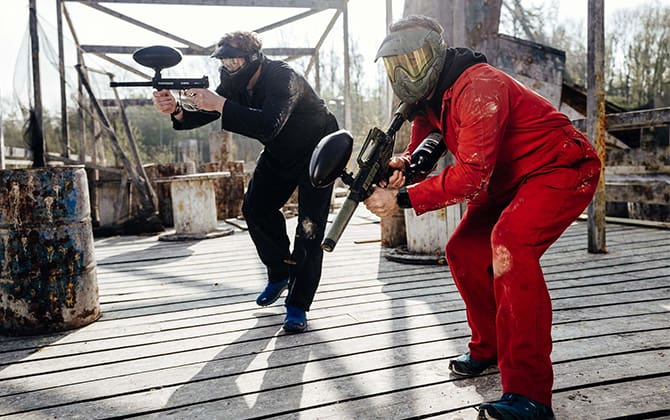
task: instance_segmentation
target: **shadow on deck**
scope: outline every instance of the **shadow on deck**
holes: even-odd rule
[[[334,252],[326,255],[321,285],[311,312],[309,332],[290,336],[282,333],[283,299],[265,309],[253,303],[266,278],[247,233],[238,229],[233,236],[190,242],[159,242],[156,237],[119,237],[96,240],[97,270],[103,316],[100,320],[79,330],[45,336],[0,339],[0,415],[27,418],[100,418],[129,417],[242,419],[247,418],[330,418],[339,419],[476,418],[476,404],[500,397],[499,375],[495,371],[476,379],[462,379],[448,374],[447,360],[465,351],[469,335],[463,305],[446,266],[408,265],[386,261],[379,243],[379,226],[374,218],[359,210]],[[608,255],[588,255],[585,223],[579,222],[570,227],[542,260],[554,307],[554,409],[559,419],[594,418],[657,418],[670,416],[670,233],[666,230],[618,225],[608,225]]]

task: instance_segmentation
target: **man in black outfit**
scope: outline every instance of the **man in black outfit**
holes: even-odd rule
[[[268,282],[256,301],[259,306],[267,306],[275,302],[285,289],[289,289],[285,304],[286,316],[283,328],[289,332],[303,332],[307,326],[306,313],[310,308],[320,280],[323,252],[320,245],[324,235],[333,187],[316,189],[311,185],[308,168],[311,153],[321,138],[339,128],[336,119],[306,80],[284,62],[267,59],[261,51],[262,44],[256,33],[239,31],[224,35],[211,57],[221,59],[220,83],[215,93],[206,89],[191,89],[185,92],[198,109],[187,110],[166,90],[154,92],[154,104],[159,111],[171,116],[174,129],[182,130],[195,128],[221,118],[223,129],[259,140],[264,146],[244,198],[243,213],[260,259],[267,266]],[[298,187],[298,221],[292,253],[281,208]]]

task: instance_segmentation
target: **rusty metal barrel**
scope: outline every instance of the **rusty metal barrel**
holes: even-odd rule
[[[89,324],[99,318],[100,314],[89,196],[86,173],[83,167],[66,167],[2,170],[0,174],[0,333],[10,335],[31,335],[73,329]]]

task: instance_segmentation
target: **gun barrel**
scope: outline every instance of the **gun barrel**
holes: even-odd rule
[[[110,87],[150,87],[153,85],[151,81],[129,82],[116,82],[112,81],[111,83],[110,81]]]
[[[163,79],[157,80],[151,85],[159,90],[163,89],[172,90],[183,90],[195,88],[209,88],[208,76],[204,76],[203,78],[197,79],[193,78],[173,79]]]
[[[351,218],[359,203],[348,196],[344,202],[333,223],[322,243],[321,248],[325,251],[332,252],[340,238],[344,230]]]
[[[124,82],[116,82],[114,81],[110,82],[110,87],[153,87],[158,90],[183,90],[195,88],[209,88],[209,83],[207,75],[201,78],[165,78],[154,79],[150,81]]]

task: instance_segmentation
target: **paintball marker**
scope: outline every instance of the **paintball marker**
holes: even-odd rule
[[[407,185],[415,183],[425,178],[436,167],[438,160],[446,153],[446,146],[442,140],[443,138],[439,132],[431,132],[419,145],[411,155],[410,163],[405,172],[406,182]]]
[[[194,78],[162,78],[161,71],[166,68],[172,67],[182,61],[182,55],[178,50],[171,47],[156,45],[139,49],[133,53],[133,59],[140,65],[151,68],[156,72],[151,81],[131,82],[111,82],[109,87],[152,87],[158,90],[184,90],[194,88],[209,88],[208,76],[204,76],[200,79]]]
[[[330,185],[339,176],[345,184],[349,186],[349,193],[336,217],[321,246],[324,251],[332,252],[359,203],[371,195],[375,185],[385,179],[388,175],[388,164],[393,152],[395,140],[395,135],[405,121],[411,117],[411,109],[410,105],[402,103],[396,111],[386,132],[375,127],[370,130],[357,158],[358,171],[355,175],[344,170],[352,151],[353,139],[350,133],[345,130],[339,130],[323,138],[314,150],[310,162],[310,176],[312,184],[317,187],[324,187]]]

